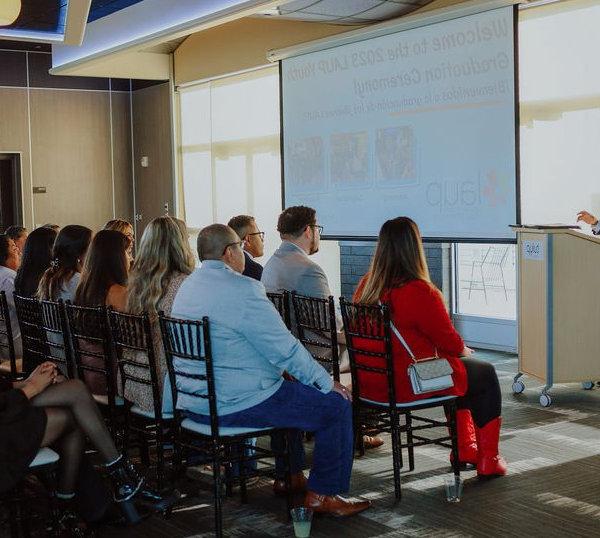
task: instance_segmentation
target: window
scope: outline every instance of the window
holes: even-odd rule
[[[215,222],[226,223],[233,215],[246,214],[255,216],[259,228],[265,232],[265,256],[259,261],[264,264],[281,242],[276,229],[277,219],[281,211],[280,122],[279,111],[279,72],[276,66],[180,89],[181,139],[180,151],[183,180],[183,204],[188,227],[197,230]],[[322,266],[328,276],[330,288],[335,296],[340,295],[340,256],[338,242],[323,241],[319,253],[312,258]]]
[[[456,246],[455,253],[457,314],[487,317],[502,319],[516,319],[516,285],[515,246],[502,244],[462,244]]]
[[[181,125],[181,147],[185,217],[189,227],[199,229],[214,222],[226,223],[233,215],[248,214],[255,216],[258,226],[267,232],[265,239],[267,256],[278,246],[279,239],[275,231],[277,217],[281,209],[281,182],[280,177],[278,69],[274,67],[193,86],[180,91]]]

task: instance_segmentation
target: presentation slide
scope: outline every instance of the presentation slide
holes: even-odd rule
[[[507,7],[282,60],[282,84],[285,205],[307,205],[315,208],[325,236],[376,237],[384,220],[407,215],[417,222],[424,237],[455,239],[509,239],[515,236],[508,226],[516,223],[516,181],[513,8]]]

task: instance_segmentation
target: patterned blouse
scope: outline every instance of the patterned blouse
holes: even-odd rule
[[[162,400],[163,387],[167,369],[165,355],[162,343],[162,339],[157,315],[151,315],[150,319],[151,325],[153,343],[158,372],[159,396]],[[138,383],[128,380],[125,387],[125,398],[146,411],[154,412],[153,397],[151,386]],[[173,274],[169,282],[163,295],[158,304],[158,311],[162,311],[166,316],[170,315],[175,298],[180,286],[188,275],[178,272]],[[139,368],[132,367],[136,370],[129,373],[144,379],[150,379],[148,370]],[[132,360],[148,365],[148,358],[146,354],[142,352],[135,352],[135,356]]]

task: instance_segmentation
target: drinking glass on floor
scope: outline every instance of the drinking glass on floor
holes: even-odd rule
[[[447,502],[456,503],[460,502],[461,498],[463,486],[461,478],[454,475],[455,474],[451,474],[444,477],[446,493],[446,498]]]
[[[311,526],[313,511],[310,509],[302,507],[298,507],[291,510],[291,515],[293,523],[296,538],[309,538],[310,536]]]

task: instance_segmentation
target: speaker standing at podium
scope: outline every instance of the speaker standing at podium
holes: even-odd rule
[[[582,221],[592,226],[592,231],[594,235],[600,235],[600,223],[597,218],[586,211],[580,211],[577,215],[577,222]]]

